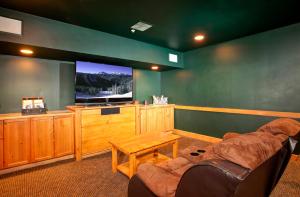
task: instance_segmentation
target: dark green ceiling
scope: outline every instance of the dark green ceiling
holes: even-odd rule
[[[0,6],[29,13],[40,16],[65,22],[98,30],[134,39],[166,47],[180,51],[184,51],[237,38],[300,22],[299,5],[299,0],[202,0],[146,0],[85,0],[0,0]],[[154,25],[149,31],[130,33],[130,27],[138,21],[144,21]],[[192,38],[196,32],[204,32],[207,36],[206,40],[202,43],[195,43]]]

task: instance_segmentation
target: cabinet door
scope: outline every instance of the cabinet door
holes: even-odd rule
[[[4,123],[4,167],[6,168],[13,167],[29,163],[30,161],[30,119],[15,119],[13,120],[5,120]]]
[[[157,107],[155,108],[147,109],[147,132],[159,132],[163,131],[164,122],[163,113],[163,109],[159,107]]]
[[[3,161],[4,163],[3,158],[3,121],[0,121],[0,169],[4,168],[3,167]]]
[[[141,109],[140,112],[140,134],[143,134],[147,132],[147,110],[143,109]]]
[[[174,128],[174,108],[172,107],[168,107],[164,108],[164,131],[166,131],[173,130]]]
[[[147,110],[147,133],[150,132],[155,132],[157,129],[156,123],[157,119],[157,114],[155,109],[154,108],[150,108],[148,109]]]
[[[164,107],[160,107],[156,109],[156,130],[157,132],[161,132],[165,130],[165,128],[164,130],[165,125],[164,109],[165,109]]]
[[[31,118],[31,161],[34,162],[50,159],[54,157],[54,148],[53,121],[53,117],[38,117],[36,118]]]
[[[73,115],[68,115],[64,116],[58,116],[54,117],[54,155],[55,157],[59,157],[67,155],[74,154],[74,119]]]

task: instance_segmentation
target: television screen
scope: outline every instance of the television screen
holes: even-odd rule
[[[128,101],[132,100],[132,93],[133,83],[132,68],[120,66],[87,62],[77,61],[76,64],[76,103],[86,102],[91,103],[99,102],[103,102],[107,100],[107,98],[110,102],[119,101]]]

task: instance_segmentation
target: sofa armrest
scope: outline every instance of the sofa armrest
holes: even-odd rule
[[[225,196],[233,196],[234,193],[239,183],[248,176],[249,170],[233,163],[228,161],[218,160],[206,160],[192,167],[184,173],[177,188],[175,197],[182,197],[186,196],[193,197],[204,197]]]
[[[148,188],[140,178],[136,175],[134,175],[130,180],[128,186],[128,197],[142,197],[140,196],[147,197],[156,197],[156,195],[149,189]]]

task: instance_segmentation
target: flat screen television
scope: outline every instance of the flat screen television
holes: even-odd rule
[[[75,99],[75,103],[92,103],[115,102],[125,102],[132,101],[133,87],[133,69],[130,67],[119,66],[115,65],[86,62],[80,61],[76,61],[76,66]]]

